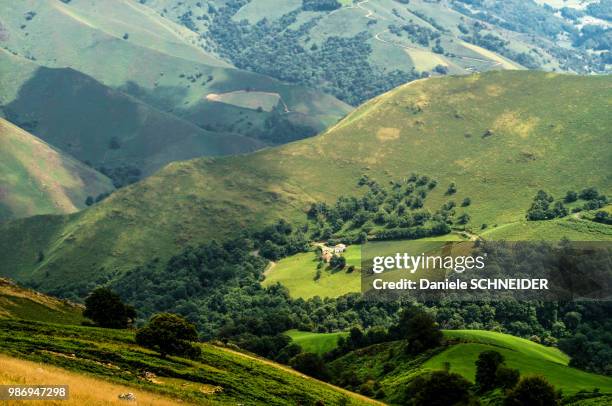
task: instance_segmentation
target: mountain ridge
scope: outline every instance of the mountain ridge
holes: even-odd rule
[[[583,77],[524,71],[507,71],[476,75],[431,79],[402,87],[366,103],[337,126],[315,137],[247,155],[219,158],[205,158],[172,163],[146,180],[118,191],[95,207],[67,217],[46,216],[3,225],[0,240],[0,252],[5,258],[1,271],[15,278],[40,284],[41,289],[60,294],[60,290],[86,292],[87,288],[155,258],[163,261],[183,247],[216,239],[221,240],[244,230],[254,230],[281,217],[296,223],[301,223],[310,204],[319,201],[333,202],[338,196],[360,194],[356,183],[364,173],[382,183],[407,176],[412,172],[434,176],[440,185],[427,196],[426,208],[436,209],[449,200],[471,198],[473,205],[456,211],[471,215],[470,228],[477,234],[483,224],[490,224],[486,231],[523,219],[537,190],[541,188],[561,198],[568,188],[578,189],[593,186],[608,194],[612,188],[610,177],[601,171],[611,161],[605,145],[608,77]],[[555,103],[558,97],[573,97],[576,102],[561,106]],[[451,197],[445,194],[446,186],[455,181],[458,191]],[[47,258],[43,263],[35,264],[35,252],[45,251]],[[549,235],[563,237],[563,228],[553,228]]]

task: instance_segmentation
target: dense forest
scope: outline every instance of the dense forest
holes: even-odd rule
[[[330,36],[321,44],[317,44],[306,38],[306,45],[300,45],[301,40],[318,21],[317,17],[294,29],[289,27],[296,23],[299,10],[289,13],[274,21],[265,18],[252,26],[245,21],[237,22],[231,18],[248,0],[232,0],[213,12],[209,31],[203,34],[217,45],[217,51],[238,67],[269,75],[289,82],[298,83],[321,89],[352,105],[356,105],[419,76],[416,72],[408,73],[397,71],[384,72],[375,70],[367,59],[373,50],[368,43],[369,35],[365,31],[353,37]],[[327,7],[327,1],[304,2],[304,7]]]

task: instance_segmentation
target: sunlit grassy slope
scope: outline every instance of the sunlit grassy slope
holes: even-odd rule
[[[139,405],[150,405],[169,406],[176,405],[178,399],[165,396],[127,386],[109,382],[105,380],[76,373],[60,368],[54,367],[43,363],[27,361],[11,357],[0,355],[0,384],[29,385],[42,385],[56,384],[69,385],[69,399],[56,402],[61,405],[70,406],[90,405],[94,406],[113,405],[123,405],[127,402],[118,398],[119,394],[133,393]],[[10,406],[17,405],[22,405],[25,401],[4,401],[4,405]],[[181,404],[192,405],[181,400]],[[47,401],[42,404],[52,404]]]
[[[405,354],[403,342],[384,343],[351,352],[329,363],[332,373],[340,373],[348,368],[356,374],[359,379],[374,379],[380,383],[386,395],[384,400],[392,404],[398,404],[403,395],[403,388],[413,379],[421,373],[431,370],[444,369],[450,362],[450,371],[458,373],[473,383],[475,376],[475,362],[481,352],[491,350],[500,352],[504,357],[508,366],[519,369],[522,376],[542,375],[566,395],[570,395],[582,390],[590,392],[597,388],[603,393],[608,394],[612,393],[612,378],[585,372],[568,366],[568,357],[556,348],[546,347],[524,339],[505,334],[478,330],[461,330],[457,331],[444,331],[445,336],[449,341],[449,347],[440,349],[415,357]]]
[[[481,352],[492,349],[501,353],[504,357],[508,366],[519,369],[522,375],[544,375],[555,387],[563,389],[564,393],[574,393],[580,390],[591,390],[598,388],[605,393],[612,393],[612,378],[594,374],[568,367],[569,357],[557,349],[543,346],[524,339],[504,334],[487,331],[478,331],[462,330],[460,331],[446,331],[445,336],[450,339],[457,339],[463,342],[452,346],[448,349],[426,361],[422,367],[433,369],[443,369],[444,363],[449,362],[451,366],[451,371],[459,373],[473,382],[476,369],[475,362]]]
[[[604,76],[585,77],[524,71],[503,71],[471,76],[445,77],[414,82],[367,102],[338,124],[316,137],[248,155],[172,163],[148,179],[119,191],[99,205],[68,217],[49,216],[23,220],[0,226],[0,273],[20,279],[34,279],[45,290],[69,289],[86,295],[88,283],[130,268],[156,257],[165,259],[186,245],[223,238],[247,228],[254,228],[282,217],[295,221],[304,221],[304,212],[312,201],[334,202],[339,195],[361,193],[355,184],[363,173],[383,183],[416,172],[435,177],[440,184],[427,198],[426,205],[435,210],[450,197],[444,195],[448,183],[455,182],[459,191],[451,198],[458,202],[469,196],[473,203],[464,210],[472,216],[469,225],[477,233],[484,222],[493,227],[522,220],[537,190],[543,189],[560,198],[568,190],[594,186],[610,196],[612,188],[609,168],[612,164],[609,113],[612,78]],[[523,235],[527,238],[541,238],[528,232],[536,224],[528,224]],[[556,240],[568,234],[560,227],[558,233],[546,236]],[[45,252],[45,261],[36,262],[38,251]],[[592,230],[599,236],[606,231]]]
[[[7,121],[0,117],[0,221],[39,214],[60,213],[71,213],[85,207],[85,199],[89,196],[96,196],[102,193],[112,191],[114,187],[108,178]]]
[[[338,338],[347,336],[348,332],[321,333],[317,333],[294,330],[290,330],[285,333],[292,339],[292,341],[301,346],[304,352],[310,352],[322,355],[334,349],[337,345]]]
[[[21,287],[8,279],[0,278],[0,318],[14,318],[63,324],[79,324],[86,319],[82,316],[83,307],[72,303],[39,293],[39,292]]]
[[[101,386],[113,391],[111,398],[116,399],[118,394],[129,391],[136,393],[137,401],[141,404],[138,394],[143,393],[143,402],[158,396],[162,399],[173,398],[175,403],[184,402],[199,404],[238,404],[261,405],[312,404],[320,400],[327,404],[376,404],[377,402],[301,374],[288,367],[255,356],[208,344],[201,344],[202,354],[196,361],[175,357],[163,358],[134,344],[134,331],[117,330],[0,319],[0,352],[9,356],[44,363],[43,370],[58,377],[67,376],[80,396],[87,396],[81,386],[102,378],[107,382]],[[16,369],[7,373],[0,367],[0,382],[39,383],[39,374],[23,366],[18,361],[0,354],[0,365],[17,365]],[[108,400],[102,390],[94,389],[88,392],[99,401]],[[51,366],[61,367],[72,372],[67,373]],[[155,374],[145,379],[145,372]]]

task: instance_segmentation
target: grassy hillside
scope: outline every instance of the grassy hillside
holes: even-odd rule
[[[7,121],[0,118],[0,222],[4,220],[41,214],[58,214],[74,212],[84,207],[87,196],[95,196],[115,189],[108,178]]]
[[[581,390],[590,392],[597,388],[604,394],[612,394],[612,378],[585,372],[568,366],[568,357],[556,348],[546,347],[521,338],[495,332],[475,330],[444,331],[445,336],[449,342],[449,346],[434,350],[415,358],[405,354],[402,342],[383,343],[354,351],[331,362],[330,367],[333,372],[340,374],[349,367],[363,383],[369,379],[379,382],[386,395],[385,400],[391,403],[398,403],[402,395],[402,390],[414,377],[428,370],[444,369],[446,363],[450,363],[450,370],[460,374],[470,381],[474,383],[475,371],[475,362],[480,352],[488,350],[499,351],[504,357],[508,366],[519,369],[522,375],[542,375],[566,395],[571,395]]]
[[[135,345],[133,332],[125,331],[0,319],[0,352],[10,356],[35,362],[43,362],[50,372],[60,372],[80,381],[74,381],[79,385],[90,382],[92,378],[103,379],[112,390],[118,390],[117,384],[137,391],[137,395],[143,391],[190,403],[205,404],[231,404],[242,403],[268,405],[284,405],[288,403],[314,404],[318,399],[328,404],[375,404],[376,402],[361,396],[305,376],[287,367],[247,354],[209,344],[201,344],[202,354],[197,360],[188,360],[177,357],[161,358],[156,354]],[[0,373],[0,383],[8,379],[26,383],[36,383],[36,378],[32,372],[20,368],[9,373]],[[46,365],[53,365],[73,372],[69,374]],[[0,362],[17,362],[12,358],[0,357]],[[102,395],[94,390],[91,395]],[[145,372],[154,374],[145,377]],[[116,399],[118,392],[111,395]]]
[[[87,0],[66,2],[47,0],[43,1],[25,1],[2,7],[2,25],[9,34],[1,46],[7,53],[29,61],[35,66],[50,68],[69,68],[85,74],[111,89],[108,96],[89,104],[90,87],[74,87],[74,77],[55,83],[48,70],[29,69],[24,72],[21,61],[9,60],[13,67],[2,67],[4,86],[0,92],[0,100],[20,121],[49,123],[50,117],[77,106],[87,110],[88,116],[73,115],[78,119],[69,124],[82,131],[84,140],[74,147],[77,154],[80,148],[92,148],[114,136],[136,145],[138,132],[151,133],[152,144],[175,131],[202,138],[211,138],[203,129],[215,132],[217,145],[207,145],[205,141],[166,143],[168,151],[160,163],[152,159],[152,167],[159,168],[169,161],[202,155],[252,151],[253,143],[235,137],[239,135],[262,140],[254,146],[280,143],[315,133],[344,115],[350,110],[349,106],[321,92],[283,83],[268,77],[236,69],[199,46],[201,39],[193,32],[164,18],[138,2],[124,0],[109,3]],[[208,100],[207,94],[248,90],[277,93],[280,99],[272,113]],[[112,109],[105,103],[113,103],[114,91],[120,91],[145,103]],[[134,151],[120,151],[111,151],[108,161],[132,159]],[[97,124],[110,122],[110,116],[116,124],[92,133],[87,119]],[[38,103],[47,103],[48,113],[28,109],[32,102],[35,107],[38,96]],[[60,94],[73,96],[54,100],[51,90],[58,91],[61,86]],[[148,146],[140,141],[138,152],[146,155]],[[64,128],[54,121],[56,134]]]
[[[467,331],[446,331],[446,336],[450,339],[456,339],[461,342],[426,361],[422,367],[433,369],[441,369],[446,361],[451,363],[451,371],[459,373],[473,382],[475,374],[475,362],[480,352],[495,348],[505,357],[507,366],[519,369],[523,375],[544,375],[555,386],[563,389],[565,393],[574,393],[582,389],[589,390],[600,388],[603,393],[612,393],[612,378],[596,375],[568,367],[569,357],[555,348],[545,347],[525,339],[488,331]]]
[[[245,156],[201,159],[170,164],[152,177],[117,192],[101,204],[69,217],[39,217],[2,225],[0,236],[1,273],[22,280],[34,280],[43,290],[64,289],[86,293],[87,287],[153,258],[166,259],[183,246],[225,237],[246,227],[254,228],[282,217],[295,221],[304,221],[304,210],[314,201],[334,202],[339,195],[359,194],[356,183],[363,173],[383,183],[404,177],[411,173],[434,174],[440,185],[428,195],[426,206],[435,210],[451,198],[445,195],[446,186],[455,181],[458,190],[451,200],[471,199],[472,205],[457,210],[471,215],[469,227],[475,234],[481,232],[481,224],[488,224],[487,231],[523,220],[536,192],[541,188],[559,198],[567,191],[593,186],[610,196],[612,189],[612,178],[604,169],[611,165],[608,111],[611,78],[571,76],[523,71],[505,71],[469,76],[437,78],[408,84],[366,103],[341,122],[319,136]],[[579,235],[573,232],[569,236],[600,240],[605,232],[587,220],[575,219],[589,229]],[[526,225],[523,235],[527,238],[540,238],[528,230],[541,224],[532,222]],[[559,239],[567,234],[563,228],[549,238]],[[45,261],[36,263],[38,251],[45,252]]]
[[[590,16],[570,17],[557,10],[572,4],[560,1],[551,8],[531,1],[511,0],[502,2],[476,1],[384,0],[344,0],[323,6],[314,2],[307,6],[300,0],[284,0],[281,5],[275,0],[213,1],[211,7],[197,0],[149,0],[145,3],[162,15],[199,33],[207,41],[201,46],[208,51],[213,50],[238,66],[287,81],[322,88],[343,100],[356,105],[401,83],[425,75],[470,73],[502,69],[539,69],[585,73],[610,71],[610,65],[605,62],[608,45],[604,39],[608,22]]]
[[[292,339],[292,341],[301,346],[304,352],[310,352],[322,355],[336,348],[338,339],[340,337],[345,337],[349,334],[346,332],[324,333],[317,333],[294,330],[290,330],[285,333]]]
[[[13,318],[62,324],[79,324],[86,319],[81,315],[83,310],[82,306],[39,293],[35,291],[21,287],[8,279],[0,278],[0,318]]]
[[[14,123],[28,130],[52,145],[57,147],[82,161],[89,162],[97,168],[129,166],[136,167],[148,174],[174,160],[188,159],[205,155],[221,155],[254,150],[261,147],[263,143],[231,133],[220,133],[204,130],[190,122],[159,110],[121,91],[111,89],[88,76],[71,68],[51,68],[41,67],[22,58],[0,51],[0,70],[7,80],[28,71],[31,75],[20,87],[16,98],[2,107],[5,116]]]
[[[266,277],[263,283],[264,287],[279,283],[288,288],[292,297],[308,299],[315,296],[326,297],[333,297],[360,290],[361,282],[359,269],[361,265],[360,260],[360,245],[351,245],[343,255],[347,261],[347,267],[352,265],[356,268],[352,273],[348,273],[344,270],[333,270],[328,267],[323,268],[319,279],[315,281],[318,259],[314,252],[299,253],[282,259],[276,263],[269,266],[265,273]]]

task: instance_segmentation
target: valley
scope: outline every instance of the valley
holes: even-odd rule
[[[569,189],[597,186],[605,193],[610,194],[609,177],[596,168],[604,168],[609,159],[606,148],[605,121],[607,78],[556,75],[543,73],[506,71],[472,76],[430,79],[405,86],[368,102],[338,124],[316,137],[250,155],[217,159],[207,158],[173,163],[142,182],[120,190],[90,209],[68,217],[39,217],[1,225],[0,250],[4,259],[0,269],[8,276],[36,281],[45,290],[56,289],[77,273],[83,286],[104,274],[119,274],[148,260],[151,256],[166,260],[182,246],[228,236],[248,223],[255,229],[279,218],[301,222],[309,204],[315,201],[333,201],[340,195],[354,195],[356,181],[365,173],[382,183],[405,176],[416,170],[422,173],[435,173],[440,185],[427,195],[426,208],[437,208],[450,199],[444,194],[446,185],[455,181],[458,190],[455,201],[469,197],[474,204],[463,209],[470,217],[469,230],[494,236],[497,228],[502,235],[539,235],[529,230],[544,227],[551,238],[558,239],[569,233],[577,238],[594,233],[586,239],[606,239],[607,229],[595,223],[576,219],[521,223],[536,191],[543,188],[559,198]],[[554,101],[564,97],[585,101],[588,93],[588,103],[580,109],[558,105]],[[46,261],[35,263],[38,250],[45,252]],[[173,190],[173,195],[165,194],[161,190]],[[85,255],[73,255],[76,251],[89,253]]]
[[[612,403],[611,337],[612,242],[611,17],[610,0],[25,0],[0,2],[0,385],[69,385],[69,399],[40,404],[173,405],[603,406]],[[538,281],[537,287],[520,284],[495,288],[496,281]]]

